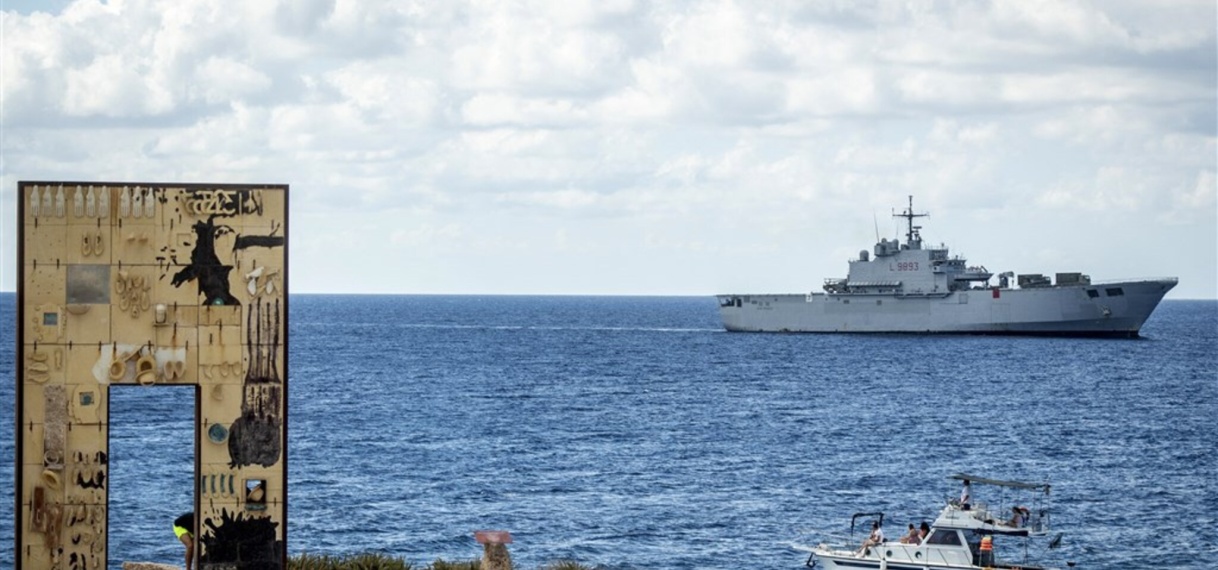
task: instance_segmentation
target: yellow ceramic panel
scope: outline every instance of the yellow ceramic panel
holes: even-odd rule
[[[278,228],[278,234],[271,235],[272,229],[268,227],[258,227],[253,229],[253,233],[247,233],[238,238],[238,242],[246,246],[236,253],[240,267],[240,280],[238,297],[247,305],[256,301],[265,302],[284,297],[284,266],[285,260],[282,256],[282,248],[251,244],[282,243],[282,227]]]
[[[73,479],[76,477],[72,472],[86,470],[95,472],[99,470],[108,470],[108,466],[96,462],[97,453],[105,451],[108,432],[107,426],[101,423],[85,424],[72,423],[67,435],[67,461],[66,470]],[[72,484],[67,489],[73,489]],[[70,483],[76,484],[75,479]]]
[[[81,304],[69,304],[65,306],[66,320],[66,327],[65,334],[67,339],[78,345],[87,345],[108,344],[111,340],[111,307],[107,305]]]
[[[29,225],[25,226],[24,247],[24,262],[27,266],[34,265],[52,265],[58,262],[62,263],[66,262],[65,256],[70,255],[68,248],[68,231],[65,225],[53,225],[44,223],[40,220],[37,225]]]
[[[53,360],[58,361],[62,360],[65,372],[65,376],[67,384],[100,384],[94,372],[95,367],[101,355],[111,347],[111,343],[74,343],[69,346],[62,347],[62,350],[58,347],[53,350]]]
[[[106,420],[108,412],[107,401],[108,390],[106,386],[94,382],[73,385],[73,391],[69,396],[70,416],[76,426],[101,426]],[[105,443],[99,441],[95,444],[99,446]]]
[[[72,217],[72,207],[70,200],[72,193],[71,187],[66,188],[57,184],[41,184],[31,186],[27,185],[22,187],[21,194],[24,200],[25,212],[24,220],[27,225],[46,226],[65,226]],[[30,193],[36,189],[39,193],[37,212],[34,209]]]
[[[240,306],[209,306],[200,306],[199,313],[199,324],[202,326],[209,326],[222,325],[226,328],[231,327],[239,327],[243,325],[245,321],[244,317],[245,315]]]
[[[166,303],[166,324],[169,325],[177,324],[180,328],[197,328],[200,323],[199,321],[200,307],[193,304],[182,304]]]
[[[249,218],[254,221],[272,219],[281,224],[286,216],[287,208],[287,197],[285,193],[277,191],[273,189],[258,190],[263,210],[263,215]],[[283,233],[281,229],[280,236]]]
[[[156,353],[159,376],[158,382],[172,384],[195,384],[199,381],[197,376],[199,345],[197,336],[199,329],[166,325],[156,327]]]
[[[154,302],[171,306],[176,305],[182,307],[197,307],[202,306],[204,298],[200,293],[197,282],[192,281],[184,282],[174,285],[174,277],[185,267],[171,264],[165,264],[157,267],[155,279],[153,283],[153,296]]]
[[[144,344],[152,341],[154,323],[153,284],[157,276],[154,268],[146,266],[126,266],[113,272],[111,280],[111,336],[120,342]]]
[[[158,243],[160,236],[157,227],[147,224],[135,224],[128,222],[124,222],[124,227],[115,229],[115,237],[112,244],[112,248],[115,258],[121,261],[124,266],[137,266],[156,265],[163,245]]]
[[[102,226],[100,220],[92,220],[86,223],[68,225],[64,231],[66,241],[63,245],[63,262],[75,264],[93,264],[110,265],[112,247],[109,224]]]
[[[33,305],[50,303],[51,304],[62,305],[66,303],[66,291],[67,265],[60,265],[40,263],[36,267],[27,265],[25,273],[25,286],[23,290],[23,301],[27,309]],[[26,335],[31,334],[27,328]]]
[[[20,372],[22,381],[29,385],[62,384],[64,381],[64,374],[62,362],[63,346],[49,343],[27,343],[23,348],[23,357]]]
[[[45,420],[44,409],[43,405],[44,399],[44,384],[40,384],[27,382],[23,389],[23,406],[25,412],[22,419],[23,421],[18,436],[25,437],[25,430],[29,429],[31,423],[40,424]],[[37,442],[41,447],[41,438]]]
[[[28,421],[22,423],[20,432],[23,438],[27,438],[26,443],[23,447],[21,461],[23,469],[35,469],[34,474],[41,474],[44,467],[44,453],[43,436],[45,432],[44,423]],[[35,405],[41,407],[41,401]]]

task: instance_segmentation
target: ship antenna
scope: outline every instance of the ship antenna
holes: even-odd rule
[[[876,243],[880,243],[880,236],[878,228],[878,217],[873,210],[873,222],[875,230],[876,238]]]
[[[907,221],[907,231],[906,242],[911,245],[920,240],[920,236],[917,231],[922,227],[913,225],[914,219],[920,217],[926,217],[930,214],[924,213],[915,214],[913,210],[912,201],[912,195],[909,195],[909,207],[902,214],[894,214],[894,217],[904,217]]]

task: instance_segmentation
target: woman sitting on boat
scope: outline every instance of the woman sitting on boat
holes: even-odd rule
[[[884,540],[884,536],[879,521],[873,521],[872,530],[869,536],[862,544],[858,552],[859,557],[865,556],[869,547],[881,544]]]
[[[1030,514],[1030,510],[1021,506],[1015,506],[1011,508],[1013,512],[1011,520],[1007,521],[1007,525],[1012,527],[1019,528],[1026,526]]]

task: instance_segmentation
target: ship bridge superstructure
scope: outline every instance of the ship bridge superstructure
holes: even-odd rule
[[[948,248],[944,245],[926,248],[920,235],[921,226],[915,225],[914,220],[929,214],[913,212],[912,195],[906,210],[892,216],[906,219],[907,229],[904,244],[898,239],[883,238],[873,247],[874,259],[867,250],[861,250],[858,259],[849,261],[849,270],[847,279],[833,278],[825,279],[824,290],[830,294],[873,295],[910,295],[923,296],[946,295],[954,291],[972,288],[976,282],[985,287],[993,274],[983,267],[968,267],[966,258],[950,256]]]

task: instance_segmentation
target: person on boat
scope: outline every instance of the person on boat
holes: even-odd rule
[[[960,497],[959,500],[959,505],[961,510],[970,510],[971,494],[971,488],[969,479],[964,479]]]
[[[924,521],[920,524],[919,531],[919,539],[917,544],[921,544],[926,538],[930,532],[930,528],[928,524]]]
[[[879,520],[873,521],[872,530],[868,538],[864,540],[861,547],[858,552],[859,557],[865,556],[869,547],[881,544],[885,540]]]
[[[181,515],[173,521],[173,529],[175,534],[185,547],[185,570],[191,570],[194,559],[194,547],[195,543],[193,534],[195,526],[195,517],[193,512],[189,512]]]
[[[921,540],[921,534],[912,522],[908,526],[908,533],[900,539],[901,544],[920,544]]]
[[[1007,524],[1012,527],[1021,528],[1026,525],[1030,512],[1027,508],[1020,506],[1014,506],[1012,509],[1012,517]]]

